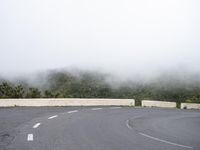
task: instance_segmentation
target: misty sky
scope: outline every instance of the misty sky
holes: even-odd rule
[[[0,0],[0,73],[5,75],[40,71],[50,69],[54,69],[72,67],[87,69],[105,70],[114,73],[125,74],[140,73],[138,74],[158,72],[161,70],[186,69],[200,71],[200,0],[83,0]]]

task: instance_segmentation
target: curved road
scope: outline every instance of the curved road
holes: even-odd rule
[[[7,148],[11,150],[185,150],[189,149],[198,150],[200,149],[200,112],[196,111],[172,109],[140,108],[118,107],[91,107],[83,108],[76,108],[62,112],[49,115],[44,115],[35,118],[28,122],[26,122],[18,127],[19,132],[15,137],[11,144]]]

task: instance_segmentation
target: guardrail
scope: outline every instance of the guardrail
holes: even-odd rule
[[[181,109],[200,109],[200,104],[194,103],[181,103]]]
[[[133,99],[93,99],[71,98],[40,98],[36,99],[0,99],[0,107],[5,107],[24,106],[34,107],[51,106],[135,106],[135,100]],[[142,100],[141,103],[142,103],[142,107],[152,107],[171,108],[176,108],[176,102],[159,101],[151,100]],[[181,109],[200,109],[200,104],[192,103],[181,103]]]
[[[23,106],[39,106],[37,107],[44,106],[135,106],[135,100],[133,99],[77,99],[61,98],[63,99],[57,98],[59,99],[54,98],[52,99],[0,99],[0,107],[6,107]]]
[[[172,102],[160,101],[146,100],[142,100],[142,107],[155,107],[170,108],[176,108],[176,102]]]

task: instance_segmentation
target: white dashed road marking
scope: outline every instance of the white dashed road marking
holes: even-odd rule
[[[50,117],[47,119],[52,119],[57,117],[59,116],[55,115]]]
[[[129,124],[129,120],[126,120],[126,125],[129,129],[133,129],[132,128]]]
[[[154,137],[151,136],[143,133],[138,133],[141,135],[154,140],[165,143],[170,144],[176,146],[178,146],[184,148],[192,149],[192,147],[179,144],[167,141]]]
[[[90,110],[101,110],[103,108],[93,108]]]
[[[34,125],[33,128],[38,128],[41,124],[42,123],[38,123]]]
[[[122,107],[120,107],[110,107],[110,109],[118,109]]]
[[[33,134],[28,134],[27,137],[27,141],[33,141]]]
[[[79,111],[77,110],[72,111],[66,112],[70,114],[71,113],[75,113]]]

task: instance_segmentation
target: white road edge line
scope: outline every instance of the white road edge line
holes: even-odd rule
[[[122,107],[120,107],[110,107],[110,109],[118,109]]]
[[[93,108],[90,110],[101,110],[103,108]]]
[[[132,128],[129,124],[129,120],[126,120],[126,126],[130,129],[132,130]]]
[[[66,112],[70,114],[71,113],[75,113],[79,111],[77,110],[73,110],[75,111],[70,111]]]
[[[32,127],[34,128],[38,128],[41,124],[42,123],[37,123]]]
[[[47,119],[52,119],[57,117],[59,116],[55,115],[50,117]]]
[[[28,134],[27,137],[27,141],[33,141],[33,134]]]
[[[192,147],[179,144],[171,142],[164,140],[154,137],[151,136],[143,133],[138,133],[141,135],[154,140],[165,143],[177,146],[185,148],[192,149]]]

